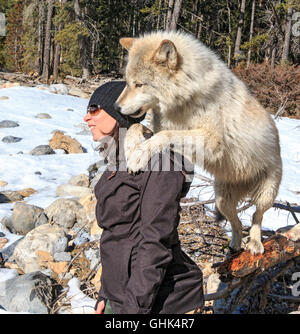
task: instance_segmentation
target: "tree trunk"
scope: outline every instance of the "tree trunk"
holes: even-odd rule
[[[39,76],[41,76],[43,72],[43,65],[44,47],[44,37],[43,39],[44,34],[44,30],[45,12],[45,6],[44,1],[39,1],[39,12],[38,31],[38,56],[37,63],[36,65]]]
[[[172,14],[174,5],[174,0],[169,0],[168,3],[168,9],[166,23],[166,30],[170,30],[171,22],[172,18]]]
[[[42,75],[45,80],[49,80],[50,70],[50,62],[51,42],[51,32],[52,20],[54,5],[54,0],[49,0],[48,3],[47,20],[45,34],[44,52],[43,63],[43,71]]]
[[[61,47],[59,43],[56,43],[55,46],[54,57],[53,74],[54,80],[57,81],[59,74],[59,70],[61,51]],[[62,30],[63,29],[63,25],[61,22],[58,27],[58,32]],[[68,0],[61,0],[61,6],[63,6],[67,1]]]
[[[231,11],[228,0],[227,0],[227,4],[228,18],[228,27],[229,27],[228,29],[230,41],[228,48],[228,57],[227,64],[230,69],[231,65],[232,50],[231,39]]]
[[[174,7],[174,8],[172,16],[172,20],[170,26],[170,30],[176,30],[177,24],[179,17],[180,12],[182,4],[182,0],[176,0]]]
[[[239,22],[238,23],[238,27],[236,40],[234,54],[235,58],[237,58],[240,52],[240,48],[242,35],[242,30],[244,22],[244,17],[246,4],[246,0],[242,0],[241,5]]]
[[[89,62],[88,49],[89,51],[89,43],[87,37],[80,35],[79,34],[78,39],[80,55],[80,59],[82,70],[82,79],[86,80],[87,79],[88,79],[90,75]],[[82,19],[82,14],[81,9],[79,4],[79,0],[74,0],[74,9],[75,13],[76,21],[82,24],[83,20]]]
[[[290,7],[288,9],[287,21],[285,31],[285,36],[283,49],[282,58],[282,62],[287,62],[289,57],[290,44],[290,40],[292,25],[292,19],[293,9],[294,8]],[[289,3],[290,5],[290,0]]]
[[[252,11],[251,18],[250,33],[250,37],[249,41],[251,42],[251,41],[253,37],[254,26],[255,10],[256,0],[253,0],[252,3]],[[247,67],[249,67],[251,59],[251,47],[250,47],[248,52]]]

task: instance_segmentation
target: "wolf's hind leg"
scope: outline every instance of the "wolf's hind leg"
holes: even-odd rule
[[[216,204],[218,208],[218,209],[225,218],[230,222],[232,231],[232,236],[230,244],[230,248],[235,252],[235,251],[239,251],[241,249],[242,237],[242,225],[238,217],[236,209],[237,202],[231,200],[233,199],[229,197],[231,196],[226,197],[220,196],[216,193]]]
[[[262,178],[256,190],[254,191],[252,201],[256,206],[256,211],[253,215],[252,220],[252,225],[250,231],[250,240],[246,247],[252,254],[261,254],[265,251],[261,239],[261,228],[263,216],[266,211],[271,208],[273,204],[276,197],[281,178],[281,171],[282,170],[278,169],[267,175]]]

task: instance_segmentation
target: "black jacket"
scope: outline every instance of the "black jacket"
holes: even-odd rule
[[[102,267],[101,287],[98,300],[109,299],[114,313],[119,314],[142,314],[155,313],[180,314],[190,311],[203,305],[203,287],[202,272],[194,262],[181,250],[177,229],[179,222],[180,198],[186,195],[189,189],[190,183],[185,182],[185,174],[180,171],[144,171],[134,176],[124,171],[112,172],[106,169],[95,188],[95,193],[97,198],[96,215],[99,226],[103,229],[100,244]],[[151,159],[155,161],[154,166],[162,162],[162,154]],[[171,168],[174,168],[174,158],[171,158]],[[182,161],[182,157],[176,154],[177,159]]]

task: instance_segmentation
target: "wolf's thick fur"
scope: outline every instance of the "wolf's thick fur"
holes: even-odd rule
[[[184,136],[204,137],[204,168],[214,176],[215,180],[214,186],[217,206],[221,213],[230,221],[232,228],[231,248],[239,250],[241,246],[242,226],[237,214],[236,208],[239,201],[247,196],[251,198],[256,207],[250,232],[250,241],[246,247],[253,253],[263,253],[264,249],[261,240],[261,224],[264,212],[271,207],[278,191],[282,173],[282,168],[278,132],[272,118],[249,92],[245,86],[214,53],[193,37],[184,33],[168,32],[157,32],[136,39],[130,38],[121,39],[121,44],[130,51],[126,72],[127,85],[117,102],[123,114],[139,117],[152,107],[154,117],[153,124],[154,136],[140,145],[138,149],[128,148],[126,155],[128,169],[135,172],[146,166],[149,156],[169,147],[171,137],[175,148],[180,146]],[[138,123],[129,129],[130,133],[138,133],[142,130]],[[196,149],[194,144],[190,157],[194,163]]]

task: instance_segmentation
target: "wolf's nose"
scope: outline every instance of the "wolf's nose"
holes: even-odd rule
[[[120,113],[121,112],[121,108],[117,102],[115,104],[114,102],[113,108],[114,106],[114,110]]]

